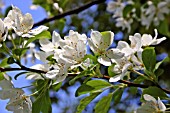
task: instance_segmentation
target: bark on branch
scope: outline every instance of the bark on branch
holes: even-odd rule
[[[77,14],[85,10],[94,5],[102,3],[106,1],[107,0],[95,0],[93,1],[88,3],[82,6],[69,11],[67,11],[63,13],[50,18],[46,18],[41,21],[38,22],[33,25],[33,28],[39,26],[39,25],[43,25],[44,24],[55,20],[60,19],[66,16],[74,14]]]

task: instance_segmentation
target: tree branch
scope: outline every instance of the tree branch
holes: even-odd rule
[[[0,66],[0,72],[13,71],[22,71],[23,70],[32,72],[41,73],[45,74],[46,72],[46,71],[34,69],[28,68],[24,66],[20,65],[22,66],[19,68],[1,68]],[[150,85],[140,84],[134,83],[129,81],[123,80],[119,80],[118,82],[122,83],[127,84],[128,87],[135,87],[146,88],[150,87]],[[168,94],[170,94],[170,90],[163,88],[157,84],[155,84],[151,85],[159,88]],[[105,79],[109,80],[110,78],[110,76],[105,75],[104,74],[103,79]],[[77,76],[77,74],[68,74],[68,76]]]
[[[88,3],[82,6],[69,11],[66,11],[66,12],[55,16],[50,18],[46,18],[41,21],[34,24],[33,27],[33,28],[39,26],[39,25],[43,25],[44,24],[55,20],[60,19],[64,17],[69,15],[81,13],[79,12],[83,11],[96,4],[99,4],[104,2],[107,0],[95,0],[93,1]]]

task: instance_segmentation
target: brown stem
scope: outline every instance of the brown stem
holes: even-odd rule
[[[42,70],[33,69],[25,67],[26,66],[21,66],[21,68],[1,68],[0,66],[0,72],[13,71],[22,71],[23,70],[32,72],[41,73],[45,74],[46,72]],[[128,87],[135,87],[146,88],[150,87],[150,85],[140,84],[134,83],[129,81],[123,80],[119,80],[118,82],[122,83],[127,84]],[[170,94],[170,90],[163,88],[159,85],[158,84],[154,84],[151,86],[155,86],[159,88],[168,94]],[[110,76],[108,76],[104,75],[103,78],[103,79],[107,79],[108,81],[110,78]],[[68,76],[77,76],[77,74],[68,74]]]
[[[69,11],[66,11],[66,12],[55,16],[50,18],[46,18],[34,24],[33,28],[39,26],[39,25],[43,25],[44,24],[55,20],[60,19],[64,17],[69,15],[81,13],[79,12],[83,11],[96,4],[99,4],[104,2],[107,0],[95,0],[93,1],[88,3],[82,6]]]

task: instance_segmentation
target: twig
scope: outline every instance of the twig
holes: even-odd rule
[[[23,70],[32,72],[41,73],[45,74],[46,72],[42,70],[33,69],[25,67],[26,66],[21,66],[21,68],[1,68],[0,66],[0,72],[13,71],[22,71]],[[134,83],[129,81],[123,80],[119,80],[118,82],[122,83],[127,84],[128,87],[135,87],[146,88],[150,87],[150,85],[140,84]],[[163,89],[160,85],[156,84],[151,85],[159,88],[168,94],[170,94],[170,90],[164,88]],[[104,79],[105,79],[109,80],[110,78],[110,76],[108,76],[104,75],[103,78]],[[77,74],[68,74],[68,76],[77,76]]]
[[[93,1],[88,3],[82,6],[69,11],[66,11],[66,12],[55,16],[50,18],[46,18],[41,21],[38,22],[34,24],[33,28],[39,26],[39,25],[43,25],[44,24],[55,20],[60,19],[64,17],[69,15],[81,13],[79,12],[83,11],[96,4],[99,4],[104,2],[107,0],[95,0]]]

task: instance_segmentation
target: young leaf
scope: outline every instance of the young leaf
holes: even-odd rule
[[[46,90],[46,92],[44,92],[44,94],[33,103],[32,109],[32,113],[50,113],[51,111],[51,101],[49,95],[49,90]]]
[[[60,88],[62,86],[62,82],[59,83],[54,85],[52,85],[52,89],[57,92]]]
[[[95,113],[107,113],[109,109],[110,105],[113,95],[114,94],[110,93],[108,95],[104,97],[96,104],[95,109]]]
[[[126,18],[130,12],[131,12],[134,7],[132,4],[129,4],[128,6],[127,4],[123,10],[123,17],[125,17]]]
[[[169,57],[164,58],[162,61],[161,61],[157,63],[156,64],[154,70],[154,72],[158,69],[163,62],[165,62],[169,61]]]
[[[7,61],[8,64],[12,64],[16,62],[15,61],[13,57],[9,57]]]
[[[95,93],[89,94],[91,95],[84,98],[81,100],[79,105],[78,105],[76,113],[82,113],[82,112],[91,101],[98,96],[101,92],[97,92]]]
[[[107,88],[112,86],[113,85],[103,80],[92,80],[90,81],[89,81],[79,87],[76,92],[76,96],[80,96],[80,95],[88,93],[96,92],[100,91],[98,92],[102,91],[103,88]]]
[[[5,58],[1,61],[0,66],[1,67],[8,67],[9,66],[8,62],[8,58]]]
[[[142,53],[142,60],[144,64],[146,69],[151,72],[153,72],[155,67],[156,61],[156,54],[154,48],[155,47],[147,47],[147,49],[146,47]]]
[[[25,43],[25,47],[27,47],[29,43],[30,43],[36,40],[46,38],[51,38],[51,35],[49,31],[44,31],[34,37],[32,37],[28,39],[26,45]]]
[[[113,95],[114,103],[115,105],[119,103],[121,99],[123,93],[123,89],[122,88],[118,88],[114,91]]]
[[[161,99],[167,98],[168,98],[168,97],[165,92],[163,92],[160,88],[153,86],[150,87],[143,90],[143,94],[141,95],[147,94],[152,95],[152,96],[157,98],[158,97],[163,98]]]

